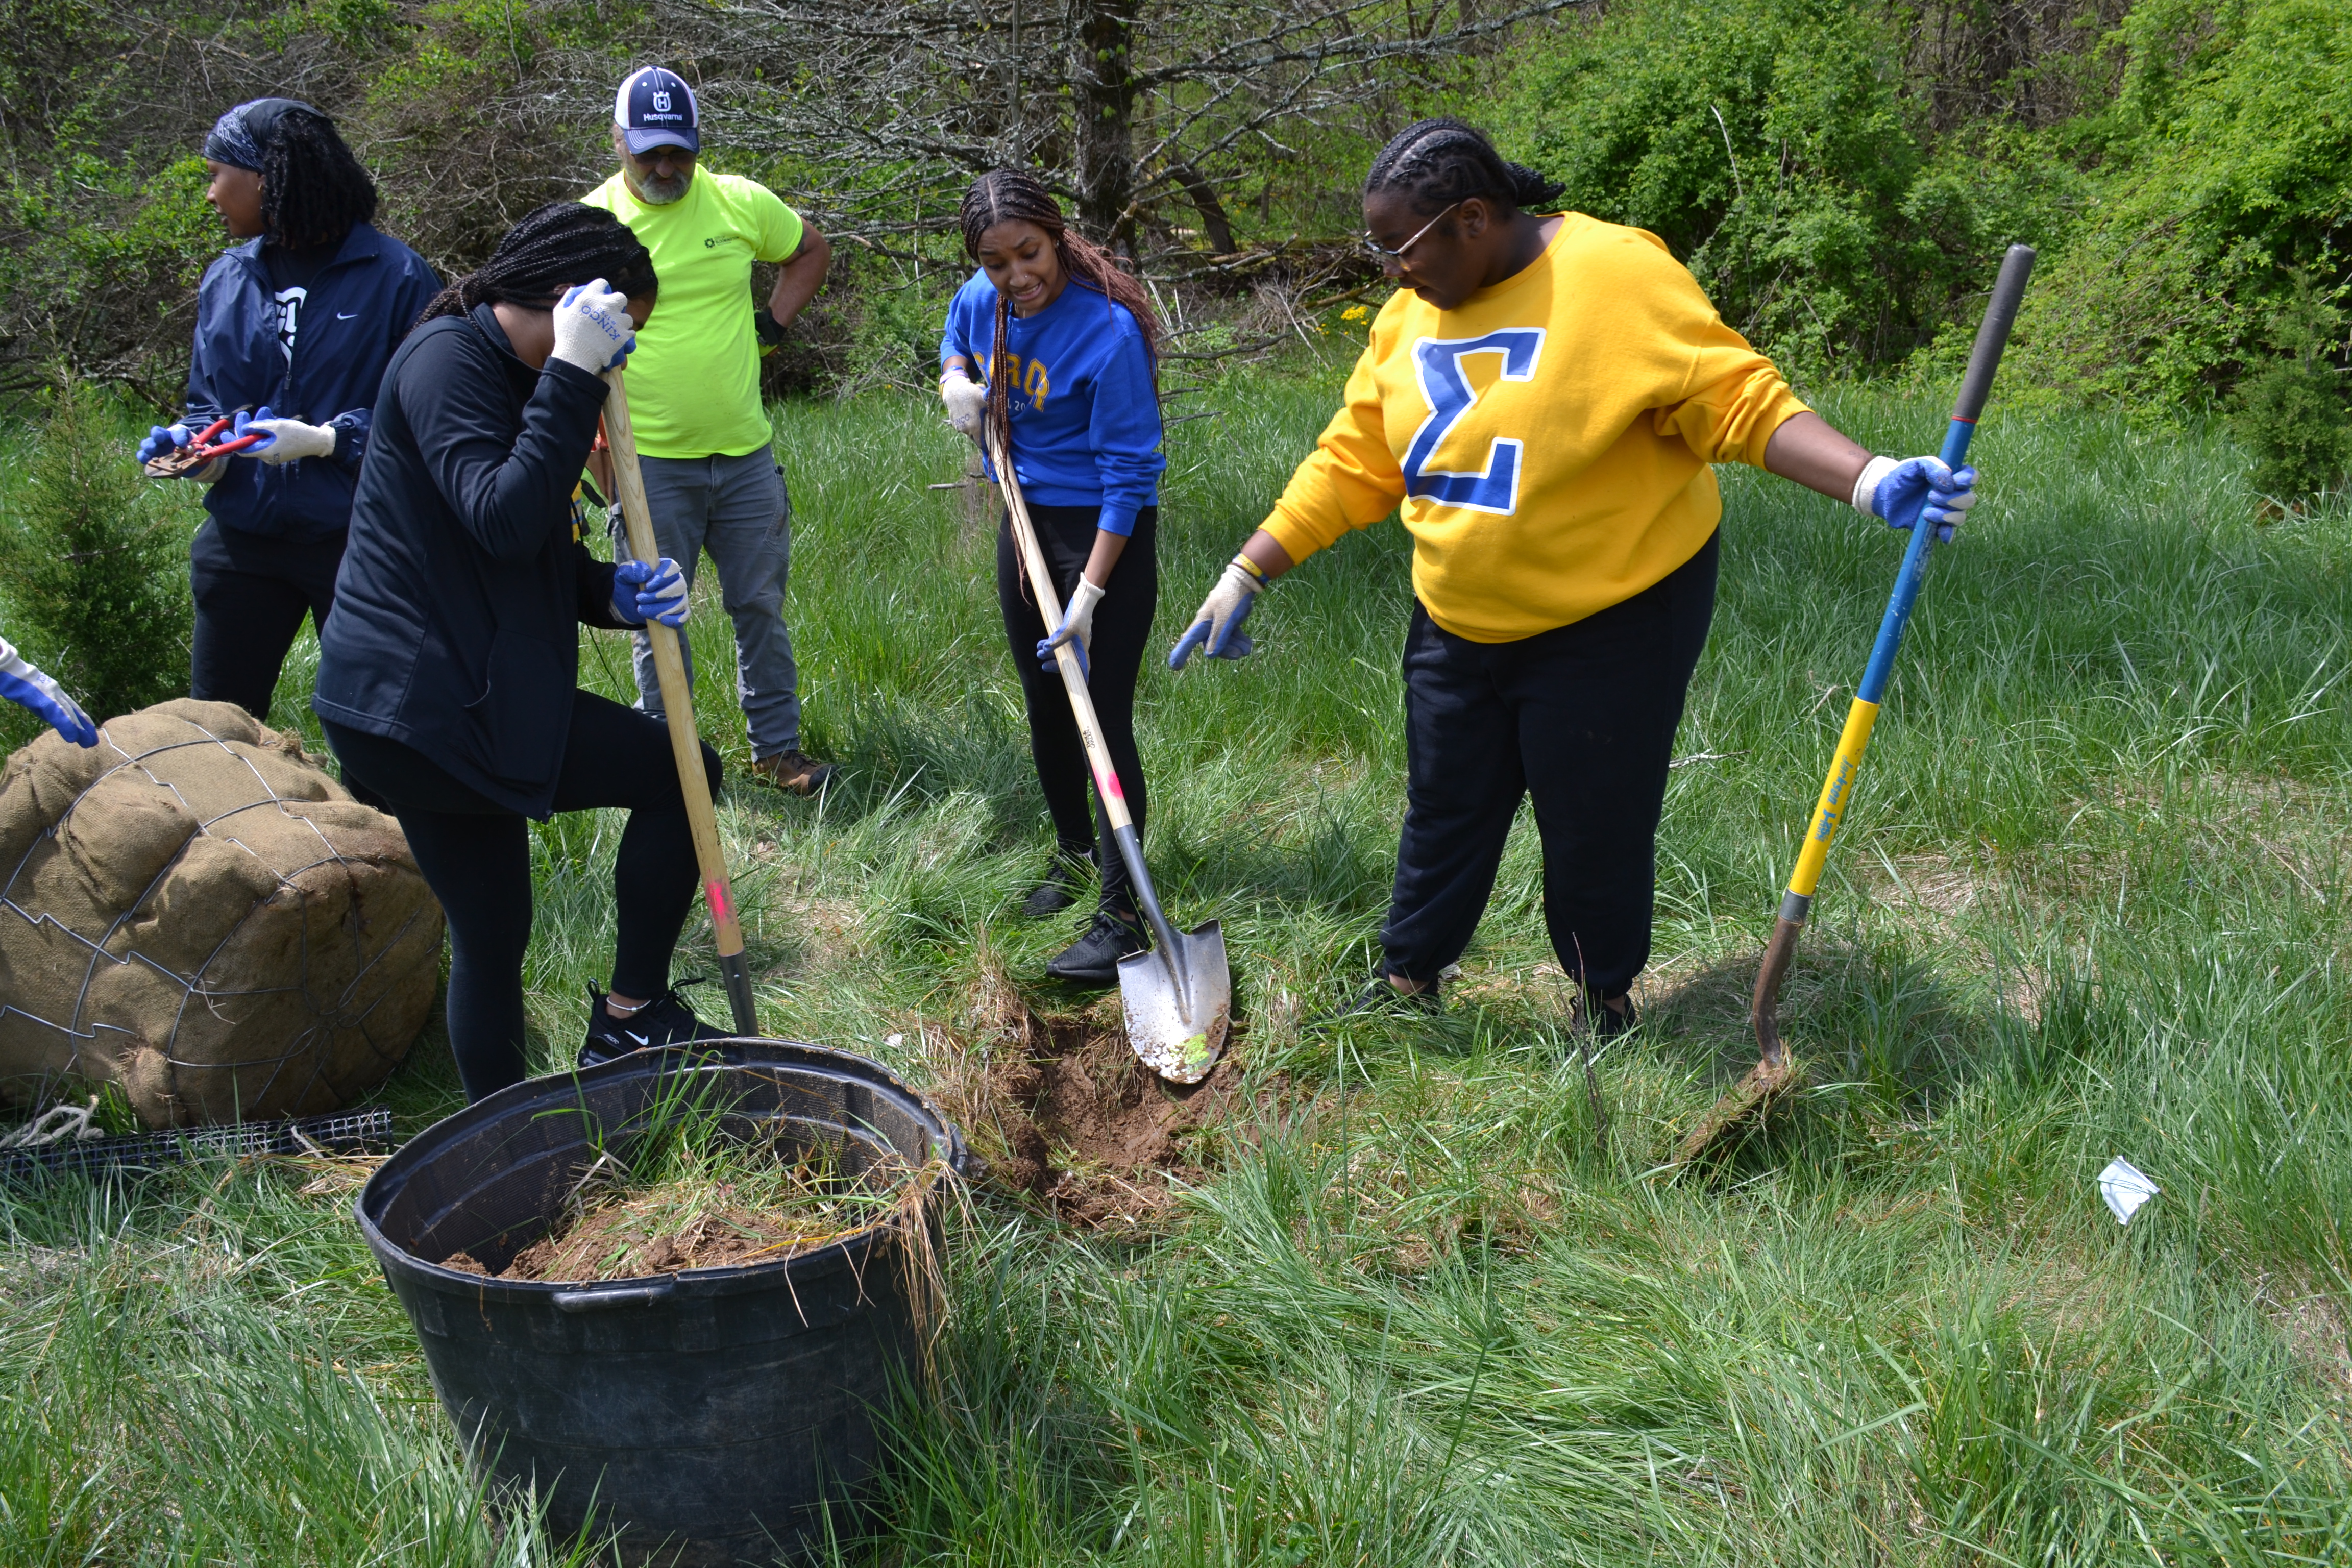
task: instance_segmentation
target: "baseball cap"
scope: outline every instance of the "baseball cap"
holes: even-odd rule
[[[648,67],[632,73],[620,86],[615,99],[614,123],[623,129],[631,153],[640,155],[660,146],[675,146],[699,153],[698,108],[692,90],[680,77],[664,68]]]

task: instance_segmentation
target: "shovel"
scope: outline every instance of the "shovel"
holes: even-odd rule
[[[1675,1163],[1679,1167],[1705,1158],[1743,1137],[1802,1081],[1802,1074],[1781,1038],[1777,1021],[1778,1000],[1830,848],[1851,805],[1856,778],[1935,541],[1935,528],[1916,520],[1901,568],[1783,900],[1753,991],[1750,1017],[1761,1058],[1713,1108],[1682,1143]],[[1974,345],[1939,456],[1948,468],[1961,468],[1999,365],[2036,255],[2032,247],[2015,244],[2008,249]]]
[[[758,1022],[729,870],[715,823],[715,815],[677,630],[656,621],[646,626],[655,658],[660,692],[712,925],[722,979],[738,1037],[757,1037]],[[628,550],[633,558],[649,564],[660,560],[634,437],[621,367],[604,373],[609,390],[604,417]]]
[[[1139,1058],[1162,1078],[1185,1085],[1198,1082],[1220,1059],[1232,1006],[1229,965],[1220,925],[1213,920],[1187,935],[1172,930],[1160,905],[1115,769],[1099,734],[1097,721],[1076,643],[1064,643],[1055,653],[1101,801],[1136,897],[1154,932],[1157,952],[1129,955],[1118,963],[1129,1041]],[[992,428],[988,443],[1016,542],[1045,624],[1049,630],[1060,622],[1062,610],[1003,439]]]

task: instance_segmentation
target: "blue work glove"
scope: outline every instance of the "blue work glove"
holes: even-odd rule
[[[1948,542],[1978,498],[1973,488],[1978,476],[1972,466],[1951,471],[1937,457],[1919,457],[1898,460],[1888,457],[1874,457],[1865,467],[1855,486],[1852,503],[1866,515],[1881,518],[1895,530],[1909,530],[1923,517],[1936,528],[1938,542]]]
[[[654,621],[674,628],[684,625],[689,609],[687,588],[676,562],[665,556],[653,564],[628,559],[616,563],[614,604],[618,618],[642,626]]]
[[[1066,643],[1075,643],[1081,676],[1090,676],[1087,655],[1093,613],[1106,592],[1081,574],[1060,622],[1049,637],[1037,642],[1036,652],[1042,667],[1049,673],[1056,668],[1055,648]]]
[[[48,676],[21,658],[5,639],[0,639],[0,696],[24,706],[50,724],[59,734],[83,747],[94,747],[99,740],[96,728],[85,711]]]
[[[190,426],[177,422],[168,426],[152,426],[149,434],[137,447],[137,460],[143,464],[190,444],[195,433]]]
[[[1227,568],[1168,658],[1171,669],[1181,669],[1193,651],[1204,646],[1207,658],[1238,659],[1254,651],[1254,642],[1241,629],[1266,580],[1245,556],[1237,555]]]

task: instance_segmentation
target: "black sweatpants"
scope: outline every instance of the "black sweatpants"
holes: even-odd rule
[[[297,637],[306,611],[321,629],[331,608],[334,586],[348,535],[341,531],[322,540],[299,542],[252,534],[207,519],[191,544],[191,574],[194,611],[191,695],[198,700],[232,701],[266,722],[285,658]]]
[[[1138,919],[1134,898],[1106,815],[1097,822],[1088,808],[1090,769],[1060,673],[1041,667],[1035,645],[1049,635],[1031,590],[1007,519],[1000,529],[996,566],[1000,601],[1010,647],[1023,685],[1034,763],[1061,849],[1094,853],[1101,874],[1101,907],[1132,924]],[[1139,835],[1147,817],[1147,792],[1133,733],[1134,694],[1157,603],[1156,507],[1143,508],[1094,616],[1087,650],[1089,689],[1103,739]],[[1099,508],[1032,505],[1028,509],[1060,600],[1066,604],[1095,545]]]
[[[1479,644],[1443,631],[1416,602],[1404,648],[1409,780],[1392,906],[1381,935],[1390,973],[1431,983],[1465,950],[1488,900],[1502,852],[1522,795],[1531,795],[1543,849],[1545,912],[1551,942],[1564,971],[1598,997],[1622,994],[1648,961],[1654,889],[1654,843],[1675,732],[1710,623],[1717,573],[1718,542],[1712,537],[1694,558],[1646,591],[1578,622],[1507,644]]]
[[[477,1100],[525,1077],[522,968],[533,919],[530,839],[526,817],[489,802],[415,748],[327,721],[323,726],[349,781],[355,775],[389,801],[422,871],[447,916],[452,949],[446,1016],[452,1047],[469,1100]],[[698,862],[666,724],[583,689],[576,691],[553,805],[558,812],[616,806],[631,812],[617,849],[614,878],[618,918],[612,991],[636,998],[654,998],[668,989],[670,960],[698,882]],[[721,782],[721,759],[706,742],[702,758],[715,796]]]

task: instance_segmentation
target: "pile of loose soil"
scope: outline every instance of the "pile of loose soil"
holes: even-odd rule
[[[731,1181],[696,1174],[639,1186],[625,1186],[582,1205],[577,1215],[517,1253],[503,1269],[491,1269],[463,1251],[444,1259],[440,1266],[483,1278],[572,1283],[644,1278],[686,1270],[780,1262],[843,1239],[886,1219],[897,1205],[890,1189],[904,1190],[906,1172],[892,1180],[872,1172],[851,1190],[836,1181],[798,1180],[798,1171],[787,1171],[780,1183],[773,1174]]]
[[[1001,1134],[1005,1151],[990,1156],[991,1181],[1006,1190],[1045,1200],[1065,1221],[1091,1227],[1149,1227],[1173,1206],[1173,1182],[1203,1177],[1216,1158],[1217,1129],[1244,1133],[1255,1110],[1271,1110],[1282,1095],[1280,1084],[1266,1087],[1255,1107],[1242,1088],[1241,1068],[1229,1054],[1195,1085],[1178,1085],[1160,1079],[1135,1057],[1118,1023],[1116,998],[1080,1016],[1039,1016],[1007,987],[996,987],[987,1002],[993,1027],[992,1067],[965,1090],[964,1126]]]

